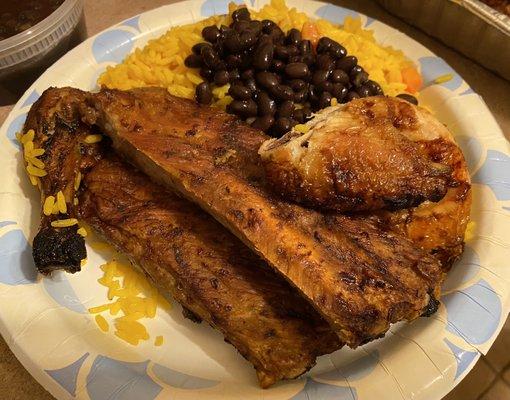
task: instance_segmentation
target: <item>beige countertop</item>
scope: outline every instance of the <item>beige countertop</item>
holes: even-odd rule
[[[444,59],[459,73],[476,92],[482,96],[501,127],[507,138],[510,138],[510,82],[506,81],[418,30],[392,16],[371,0],[339,0],[331,2],[359,11],[388,24],[415,39]],[[510,386],[506,383],[510,381],[510,322],[506,326],[488,356],[483,358],[468,376],[446,399],[451,400],[473,400],[477,399],[490,400],[510,400]],[[53,399],[24,369],[10,351],[2,338],[0,338],[0,399],[17,400],[49,400]],[[92,35],[126,18],[145,11],[175,1],[161,0],[85,0],[85,11],[88,33]],[[0,110],[0,125],[4,120],[13,106],[2,106]]]

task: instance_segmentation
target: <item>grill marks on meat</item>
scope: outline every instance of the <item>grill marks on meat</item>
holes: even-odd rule
[[[384,334],[391,322],[414,319],[430,308],[430,304],[436,304],[442,272],[436,260],[417,249],[404,237],[377,229],[369,219],[364,220],[321,214],[284,201],[272,195],[264,186],[264,172],[256,151],[267,137],[224,113],[169,95],[164,89],[146,88],[126,92],[106,90],[90,95],[88,101],[94,111],[86,110],[89,116],[96,112],[95,121],[112,139],[114,147],[128,160],[136,165],[155,180],[168,187],[174,188],[209,212],[253,250],[267,260],[270,265],[298,289],[324,317],[342,340],[353,347]],[[191,125],[195,134],[187,135]]]
[[[283,197],[320,209],[329,209],[345,212],[385,209],[392,210],[414,207],[426,200],[438,201],[446,194],[448,187],[452,185],[452,170],[448,165],[437,162],[420,144],[410,139],[407,133],[434,128],[427,124],[422,124],[426,111],[397,98],[379,96],[361,99],[325,109],[307,123],[308,132],[301,135],[293,130],[279,139],[270,139],[261,146],[259,153],[263,159],[267,177],[273,189]]]
[[[317,356],[335,351],[342,346],[339,339],[306,301],[262,261],[212,218],[196,206],[152,183],[147,177],[115,157],[105,143],[83,146],[79,145],[91,129],[79,121],[75,112],[83,100],[83,92],[71,89],[48,89],[32,109],[26,129],[36,129],[36,142],[47,149],[45,163],[49,174],[43,178],[43,197],[62,189],[73,199],[75,174],[80,170],[83,175],[78,207],[71,206],[69,214],[83,219],[115,246],[134,260],[165,297],[171,295],[197,318],[202,319],[222,332],[228,342],[232,344],[255,366],[261,387],[267,387],[281,379],[295,378],[313,366]],[[70,229],[76,235],[75,228],[51,229],[59,237],[65,237]],[[73,129],[53,129],[56,118],[66,120],[64,125]],[[47,217],[43,217],[40,235],[48,224]],[[42,249],[42,254],[34,248],[34,257],[45,254]],[[63,260],[62,267],[68,266],[69,260]]]
[[[316,356],[334,351],[340,347],[338,338],[307,303],[289,285],[274,274],[263,262],[212,218],[197,207],[149,182],[146,176],[116,160],[104,159],[86,177],[80,203],[82,217],[120,250],[135,260],[161,292],[172,296],[197,316],[205,320],[224,334],[227,340],[237,348],[239,352],[255,365],[261,386],[266,387],[278,380],[297,377],[314,365]]]

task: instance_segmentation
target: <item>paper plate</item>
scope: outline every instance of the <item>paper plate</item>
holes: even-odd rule
[[[253,368],[214,330],[205,324],[197,325],[183,318],[176,303],[170,312],[161,312],[147,324],[151,332],[163,333],[166,339],[163,347],[155,347],[152,342],[135,347],[99,330],[86,308],[105,302],[105,290],[95,281],[102,275],[98,266],[109,258],[88,247],[88,263],[82,272],[74,275],[58,274],[51,279],[38,277],[33,266],[30,243],[37,229],[39,217],[39,193],[28,183],[14,134],[22,127],[28,109],[48,86],[73,86],[87,90],[93,89],[99,73],[151,38],[159,36],[172,25],[189,23],[213,14],[225,13],[228,1],[198,0],[169,5],[131,18],[91,38],[66,55],[37,80],[19,101],[0,130],[0,161],[2,166],[0,200],[0,331],[15,354],[32,375],[58,399],[124,400],[181,399],[282,399],[307,400],[440,399],[466,375],[482,353],[486,353],[495,339],[509,312],[510,184],[509,145],[482,99],[441,59],[405,35],[379,22],[361,15],[362,23],[374,31],[378,42],[400,48],[419,65],[426,84],[420,98],[453,132],[467,159],[473,182],[472,223],[463,257],[454,267],[445,283],[441,307],[433,317],[393,326],[384,338],[356,350],[344,349],[320,358],[316,367],[300,379],[281,383],[268,390],[258,388]],[[356,12],[320,2],[288,0],[288,4],[315,16],[341,23],[347,15],[359,16]],[[440,85],[431,82],[447,72],[455,78]],[[255,2],[248,6],[259,8],[263,2]]]

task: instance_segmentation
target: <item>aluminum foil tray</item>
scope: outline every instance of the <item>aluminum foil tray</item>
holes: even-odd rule
[[[447,45],[455,49],[489,69],[510,81],[510,17],[505,15],[477,0],[376,0],[388,11],[440,40]]]

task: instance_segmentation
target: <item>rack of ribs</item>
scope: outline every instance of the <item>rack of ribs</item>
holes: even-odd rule
[[[35,147],[46,149],[42,159],[48,174],[41,178],[42,200],[60,190],[64,193],[67,205],[67,215],[42,215],[41,227],[33,246],[34,258],[40,271],[46,274],[57,268],[77,271],[76,261],[85,257],[83,238],[76,233],[77,226],[58,228],[51,227],[51,221],[60,218],[76,217],[86,222],[120,251],[132,259],[164,297],[175,299],[194,315],[220,331],[224,336],[255,367],[261,387],[267,387],[279,380],[295,378],[311,368],[319,355],[330,353],[340,348],[342,344],[329,326],[289,284],[274,273],[265,263],[211,217],[192,203],[153,183],[143,174],[119,159],[113,152],[106,140],[91,145],[84,141],[88,134],[99,133],[80,121],[79,109],[85,98],[85,93],[76,89],[47,89],[30,111],[24,130],[35,129]],[[81,184],[77,192],[74,182],[78,173],[82,175]],[[64,250],[54,248],[61,243],[68,243]],[[76,195],[79,200],[77,205],[73,200]]]
[[[280,276],[285,278],[319,313],[343,342],[354,347],[383,335],[392,323],[432,313],[436,310],[443,274],[439,262],[404,237],[372,222],[370,218],[352,217],[309,210],[280,198],[266,187],[264,171],[257,153],[267,136],[221,111],[170,95],[164,88],[144,88],[129,91],[103,90],[96,94],[89,94],[80,111],[86,123],[97,126],[110,137],[117,152],[161,185],[177,191],[213,216],[271,266]]]

